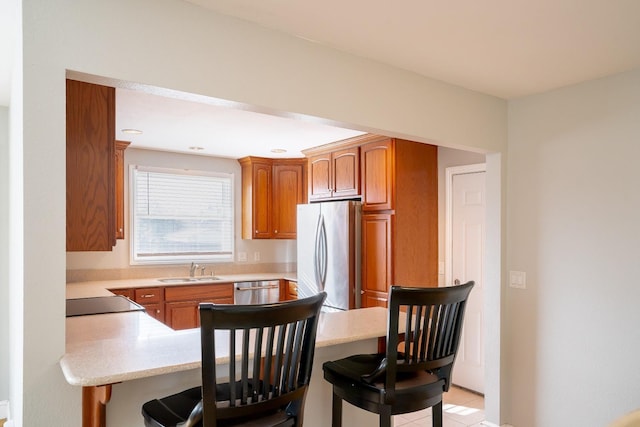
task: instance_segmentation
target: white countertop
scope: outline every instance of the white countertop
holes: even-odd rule
[[[142,312],[129,312],[72,317],[66,319],[66,354],[59,360],[66,380],[70,385],[85,386],[102,385],[175,372],[199,368],[201,363],[199,329],[175,331]],[[385,308],[375,307],[341,312],[321,314],[315,347],[325,347],[385,336],[387,325],[387,312]],[[67,298],[73,298],[112,295],[106,288],[157,286],[158,282],[149,286],[149,279],[75,283],[67,285]],[[270,280],[263,275],[234,275],[234,282],[239,277],[250,281],[249,276],[260,276],[260,280]],[[283,278],[283,273],[279,273],[276,278]]]

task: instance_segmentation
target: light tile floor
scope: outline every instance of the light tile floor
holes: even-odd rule
[[[451,387],[449,392],[445,393],[443,399],[443,427],[482,427],[481,422],[485,420],[484,405],[484,397],[463,389],[455,387]],[[407,414],[397,415],[393,417],[394,427],[430,427],[432,422],[431,417],[431,408]]]

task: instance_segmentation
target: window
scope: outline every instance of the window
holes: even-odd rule
[[[222,261],[233,260],[233,174],[165,169],[132,165],[130,174],[132,215],[131,264],[160,263],[180,263],[194,260],[207,261]]]

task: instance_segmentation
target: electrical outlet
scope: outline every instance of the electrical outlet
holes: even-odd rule
[[[261,257],[260,254],[261,253],[257,251],[255,252],[254,253],[254,261],[260,261]]]
[[[247,260],[247,252],[238,252],[238,261],[241,262],[246,262]]]
[[[510,271],[510,287],[515,288],[522,289],[526,289],[526,274],[525,272],[517,271]]]

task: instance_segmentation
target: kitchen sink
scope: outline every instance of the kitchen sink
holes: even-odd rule
[[[157,279],[159,282],[172,284],[181,283],[204,282],[213,282],[221,279],[216,276],[204,276],[202,277],[183,277],[167,278]]]
[[[202,282],[210,282],[219,280],[223,280],[222,279],[216,276],[204,276],[202,277],[197,277],[189,278],[193,280],[191,281]]]

